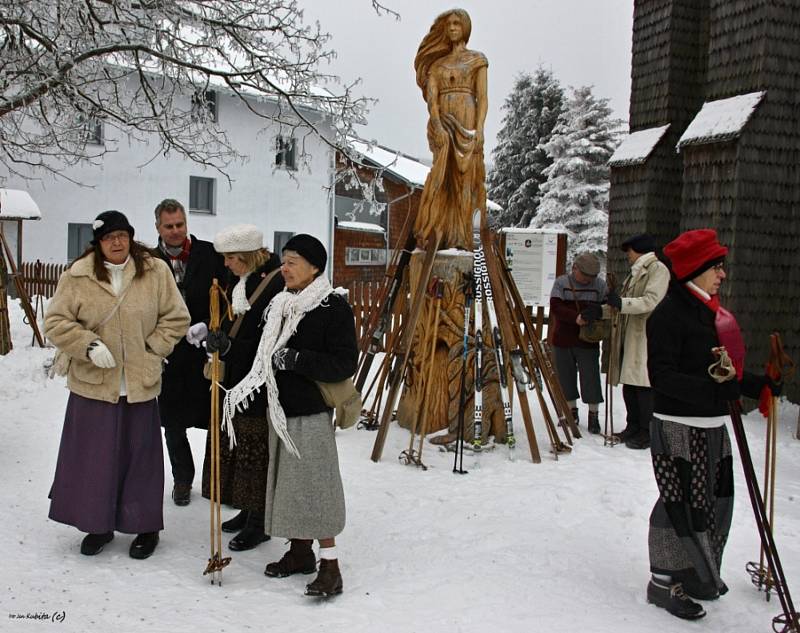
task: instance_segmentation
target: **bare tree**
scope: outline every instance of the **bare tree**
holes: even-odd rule
[[[319,133],[320,117],[328,117],[335,132],[334,138],[323,137],[327,143],[343,145],[354,124],[363,120],[369,100],[352,95],[355,83],[345,84],[321,68],[336,54],[326,47],[330,37],[318,25],[304,25],[302,11],[294,0],[0,0],[0,164],[9,175],[30,179],[32,173],[49,172],[63,176],[65,168],[80,161],[94,162],[117,147],[112,143],[97,143],[98,123],[120,130],[120,138],[151,143],[152,157],[173,152],[226,174],[230,162],[244,159],[215,119],[211,101],[217,92],[239,98],[249,112],[269,125],[300,127],[307,133]],[[374,11],[399,16],[373,0]]]

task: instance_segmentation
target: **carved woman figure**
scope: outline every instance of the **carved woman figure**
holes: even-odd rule
[[[472,249],[472,214],[477,209],[485,212],[485,171],[483,153],[483,130],[487,109],[487,59],[483,54],[466,48],[471,32],[471,21],[466,11],[455,8],[438,16],[420,45],[414,63],[417,84],[421,89],[429,111],[427,136],[433,155],[433,166],[426,180],[421,203],[415,225],[415,235],[421,243],[430,245],[435,234],[441,235],[440,249],[451,248]]]

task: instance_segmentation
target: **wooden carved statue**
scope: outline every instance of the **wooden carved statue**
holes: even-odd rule
[[[455,248],[472,251],[472,219],[475,208],[485,212],[486,200],[484,155],[484,124],[487,112],[487,59],[483,54],[466,48],[471,32],[471,21],[466,11],[456,8],[438,16],[420,45],[414,63],[417,84],[421,89],[429,111],[427,137],[433,156],[432,168],[426,180],[414,229],[416,238],[421,245],[430,244],[435,234],[441,235],[440,249]]]

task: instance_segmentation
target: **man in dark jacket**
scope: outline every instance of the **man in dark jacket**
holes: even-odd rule
[[[578,418],[577,400],[579,396],[588,406],[588,429],[590,433],[599,434],[598,404],[603,401],[599,365],[599,343],[590,343],[579,339],[580,327],[601,316],[601,302],[606,298],[607,288],[605,280],[599,276],[601,263],[593,253],[585,252],[575,258],[571,272],[556,278],[550,296],[551,339],[553,347],[558,378],[576,422]],[[577,387],[580,379],[580,393]]]
[[[210,408],[210,382],[204,378],[202,369],[206,359],[205,351],[190,345],[184,337],[175,347],[165,366],[159,404],[160,414],[174,481],[172,496],[175,505],[188,506],[195,469],[191,450],[186,431],[189,427],[207,428]],[[173,199],[164,199],[155,209],[156,228],[159,234],[159,241],[154,253],[169,264],[178,287],[190,313],[192,325],[209,320],[209,290],[214,278],[223,280],[225,273],[222,257],[215,251],[212,244],[189,235],[185,210],[181,203]]]

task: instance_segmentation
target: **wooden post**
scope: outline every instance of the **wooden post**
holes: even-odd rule
[[[7,292],[7,271],[4,257],[0,254],[0,355],[5,355],[9,353],[13,347],[10,332]]]

